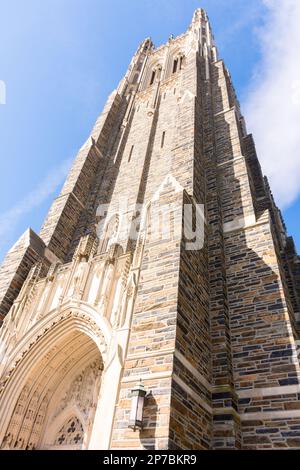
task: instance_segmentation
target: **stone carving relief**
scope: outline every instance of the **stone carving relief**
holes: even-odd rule
[[[51,281],[47,280],[46,280],[45,284],[43,283],[41,287],[41,291],[42,293],[38,302],[37,308],[36,315],[37,320],[41,319],[45,310],[46,304],[46,302],[49,296],[51,288]]]
[[[54,291],[52,299],[49,310],[53,310],[54,309],[58,306],[62,299],[61,297],[63,292],[64,277],[65,276],[61,275],[57,277],[57,280],[55,286],[53,287],[53,291]]]
[[[116,215],[112,216],[105,226],[104,226],[102,231],[101,229],[101,224],[99,224],[99,228],[98,233],[100,241],[99,248],[99,253],[104,253],[108,251],[110,247],[118,242],[119,231],[120,227],[120,218],[118,214],[114,214]]]
[[[73,406],[79,410],[84,421],[79,423],[74,417],[65,424],[59,426],[59,431],[51,445],[81,444],[83,442],[84,430],[87,432],[93,421],[97,403],[100,387],[102,368],[100,360],[96,360],[85,368],[71,383],[63,395],[57,408],[56,402],[51,401],[53,394],[49,389],[44,396],[44,391],[38,387],[32,392],[33,383],[29,381],[23,388],[16,405],[5,436],[2,443],[1,449],[35,449],[39,447],[41,441],[43,429],[48,415],[54,407],[54,413],[52,413],[52,421],[59,417],[65,409]],[[76,422],[71,426],[71,420]],[[75,428],[69,432],[68,428]]]
[[[88,266],[88,264],[85,258],[84,258],[80,260],[80,261],[77,265],[74,271],[73,277],[68,290],[67,297],[72,298],[77,298],[77,299],[81,298],[82,294],[83,294],[82,283],[83,278],[85,273]]]
[[[121,276],[118,276],[115,281],[114,291],[112,297],[112,307],[111,311],[110,322],[113,327],[116,327],[118,323],[118,320],[120,316],[120,307],[121,301],[125,286],[124,281]]]
[[[1,446],[1,449],[21,449],[32,450],[38,447],[37,445],[45,418],[48,405],[49,397],[47,392],[40,404],[40,391],[37,389],[32,395],[31,392],[30,383],[27,383],[23,388],[17,403],[9,426]]]
[[[123,249],[118,245],[110,242],[116,239],[119,221],[115,219],[115,224],[107,244],[105,253],[98,253],[92,238],[86,238],[81,242],[71,263],[63,265],[59,263],[52,265],[48,275],[41,278],[32,275],[26,282],[18,298],[5,320],[0,333],[0,354],[8,360],[0,362],[1,389],[5,396],[5,391],[32,351],[53,328],[72,319],[87,322],[93,333],[94,339],[105,363],[109,349],[110,363],[119,358],[119,364],[113,366],[118,373],[118,368],[124,359],[127,330],[132,313],[137,290],[139,267],[142,256],[142,247],[144,240],[140,238],[134,268],[131,253],[123,253]],[[34,374],[30,375],[10,413],[10,418],[5,422],[6,434],[0,446],[4,449],[35,449],[41,446],[85,446],[92,428],[99,398],[100,385],[102,377],[103,360],[93,361],[89,365],[58,391],[52,381],[48,387],[41,387],[36,381]],[[57,353],[55,345],[44,354],[39,365],[39,370],[45,370],[44,378],[55,376],[55,367],[49,363]],[[65,377],[74,365],[72,343],[60,368],[61,377]],[[109,344],[104,337],[98,322],[97,316],[106,318],[111,327],[111,337]],[[45,425],[54,426],[51,441],[44,440]],[[76,434],[66,432],[72,426],[70,415],[75,424]],[[67,308],[68,302],[76,300],[75,307]],[[55,395],[55,403],[51,400]],[[38,321],[40,326],[35,326]]]
[[[106,310],[108,305],[111,288],[115,269],[115,266],[113,260],[108,260],[108,261],[105,266],[105,270],[103,278],[102,287],[101,285],[100,295],[99,299],[97,303],[99,303],[99,308],[103,316],[106,316]]]
[[[122,328],[125,324],[127,319],[129,319],[131,316],[133,309],[135,297],[137,284],[137,278],[136,273],[132,272],[127,284],[126,288],[123,293],[119,318],[118,327]]]
[[[90,234],[82,237],[78,245],[73,257],[73,260],[85,258],[87,260],[95,253],[97,246],[98,242],[95,236]]]
[[[97,305],[99,302],[98,298],[99,292],[99,286],[101,286],[102,282],[105,264],[105,262],[104,261],[100,261],[91,268],[89,284],[88,285],[88,291],[86,297],[88,302],[92,305]]]
[[[18,296],[4,320],[0,333],[0,362],[3,363],[2,358],[14,347],[16,343],[23,335],[30,320],[31,314],[31,307],[37,294],[37,281],[41,272],[45,269],[41,262],[32,268]],[[0,368],[0,375],[1,373],[1,366]]]
[[[36,323],[46,317],[48,312],[58,309],[56,314],[60,315],[59,310],[65,301],[69,299],[83,300],[98,310],[99,314],[107,319],[114,328],[120,324],[120,317],[124,308],[126,286],[131,263],[131,254],[124,255],[121,247],[113,243],[117,238],[119,223],[119,217],[115,216],[107,226],[106,250],[105,254],[97,255],[95,238],[91,235],[82,238],[76,251],[72,263],[65,265],[57,263],[51,266],[47,276],[42,279],[38,277],[39,269],[35,268],[24,285],[18,297],[4,321],[0,334],[0,359],[9,357],[9,350],[13,350],[18,342],[30,328],[33,328]],[[0,372],[4,369],[4,361],[1,361]]]
[[[84,430],[82,425],[79,419],[75,416],[73,416],[65,423],[59,431],[56,437],[54,442],[54,446],[59,446],[63,447],[68,446],[75,446],[80,448],[83,442],[84,434]]]
[[[52,421],[70,405],[75,405],[81,412],[86,422],[95,411],[98,396],[100,388],[100,384],[102,369],[100,359],[85,368],[73,381],[61,400],[52,418]]]

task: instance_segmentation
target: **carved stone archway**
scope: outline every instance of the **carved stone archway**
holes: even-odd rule
[[[5,411],[0,418],[0,444],[3,449],[21,449],[62,448],[75,449],[88,447],[98,400],[106,354],[106,342],[101,331],[88,315],[79,311],[66,309],[52,323],[52,327],[39,332],[32,332],[23,344],[23,351],[20,358],[8,367],[0,398],[1,409]]]

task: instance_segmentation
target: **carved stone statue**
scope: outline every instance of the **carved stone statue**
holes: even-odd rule
[[[114,264],[111,262],[109,262],[106,268],[106,272],[105,273],[103,282],[99,301],[100,309],[103,315],[105,315],[111,289],[114,271]]]
[[[118,239],[119,225],[119,219],[120,218],[116,217],[114,222],[112,232],[110,236],[109,237],[107,247],[107,251],[113,244],[117,243]]]
[[[131,314],[132,312],[133,307],[135,298],[136,286],[136,277],[134,273],[132,273],[130,277],[126,288],[123,294],[122,301],[121,314],[120,316],[119,327],[123,327],[126,322]]]

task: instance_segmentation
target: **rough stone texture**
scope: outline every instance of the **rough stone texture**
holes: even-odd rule
[[[48,266],[55,260],[55,256],[47,249],[44,243],[38,235],[34,233],[32,229],[28,229],[20,238],[7,254],[1,266],[0,273],[0,316],[1,322],[10,309],[13,303],[20,291],[22,286],[28,275],[31,268],[37,263],[42,261]]]
[[[126,288],[134,300],[130,324],[116,329],[114,333],[129,335],[119,357],[122,373],[116,388],[113,424],[105,431],[109,438],[109,447],[115,449],[288,449],[300,447],[300,371],[296,348],[299,337],[300,307],[300,261],[260,167],[252,136],[248,134],[229,73],[217,54],[206,13],[198,9],[186,33],[155,49],[149,38],[141,44],[117,90],[111,95],[88,140],[79,152],[61,193],[50,210],[38,239],[25,247],[22,239],[8,255],[2,268],[0,288],[4,315],[18,293],[30,267],[37,262],[47,246],[60,260],[62,273],[71,271],[78,248],[87,235],[95,236],[95,224],[100,221],[100,234],[104,233],[114,216],[125,216],[129,226],[133,227],[138,216],[138,204],[146,204],[152,217],[158,219],[161,206],[166,207],[173,229],[170,237],[152,238],[149,220],[139,226],[139,239],[115,238],[118,256],[126,256],[130,267],[125,269],[130,281]],[[141,378],[150,394],[146,397],[143,429],[138,433],[128,428],[131,388]],[[204,206],[203,247],[188,251],[184,229],[186,204],[193,208],[193,227],[198,203]],[[107,272],[111,262],[109,246],[100,241],[98,249],[91,250],[89,261],[95,270],[105,261]],[[89,304],[89,296],[81,285],[76,292]],[[98,204],[107,204],[107,214],[97,214]],[[120,198],[127,203],[125,215],[120,208]],[[174,72],[175,60],[181,66]]]

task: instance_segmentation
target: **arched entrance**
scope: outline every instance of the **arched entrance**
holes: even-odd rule
[[[12,375],[2,396],[2,403],[7,405],[6,420],[4,415],[0,421],[6,424],[1,446],[2,449],[83,449],[88,447],[98,400],[104,364],[99,345],[89,333],[88,326],[79,320],[78,316],[68,316],[41,337],[37,343],[25,356]],[[13,391],[14,400],[10,399]]]

